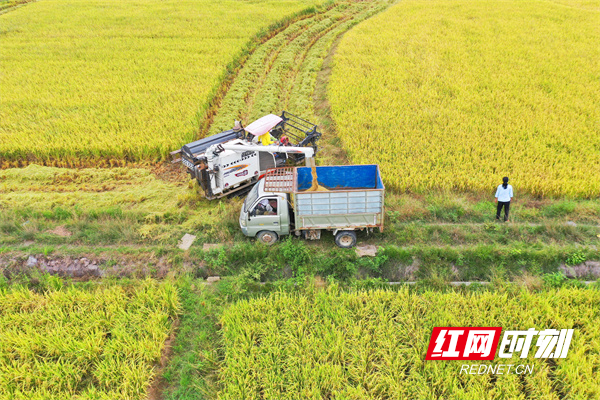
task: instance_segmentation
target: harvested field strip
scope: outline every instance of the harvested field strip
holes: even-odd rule
[[[386,8],[392,1],[340,1],[327,10],[296,22],[257,48],[248,59],[238,74],[221,102],[218,112],[211,124],[208,135],[217,133],[223,130],[231,128],[234,119],[242,119],[246,124],[268,113],[278,113],[284,109],[307,119],[314,119],[313,102],[312,98],[315,87],[317,74],[334,40],[355,24]]]
[[[3,14],[21,6],[26,5],[26,4],[38,0],[0,0],[0,14]]]
[[[143,399],[154,374],[154,366],[160,360],[163,345],[171,330],[172,323],[179,310],[178,294],[174,284],[167,282],[159,283],[149,280],[126,284],[92,284],[82,290],[72,286],[64,287],[58,278],[45,277],[45,281],[38,283],[38,289],[44,289],[43,294],[15,285],[0,290],[0,398],[33,399],[31,400],[76,398],[97,399]]]
[[[600,334],[600,291],[584,289],[549,290],[535,293],[526,291],[466,293],[412,292],[406,288],[397,291],[385,290],[342,293],[331,288],[311,295],[277,293],[265,298],[240,301],[225,311],[221,322],[225,355],[219,378],[222,386],[218,399],[300,398],[307,399],[336,398],[384,398],[388,399],[431,398],[488,399],[513,398],[596,398],[600,393],[600,375],[594,372],[600,368],[600,343],[597,339]],[[424,360],[431,333],[434,326],[501,326],[504,330],[539,329],[575,329],[568,358],[553,360],[533,359],[534,351],[530,351],[528,359],[512,358],[483,364],[534,364],[532,375],[468,375],[459,373],[462,361],[437,362]]]
[[[175,246],[184,233],[197,235],[196,246],[217,241],[254,243],[241,235],[237,221],[243,198],[209,203],[197,193],[194,185],[183,182],[166,180],[146,169],[123,168],[71,169],[30,165],[26,168],[0,170],[0,246],[12,246],[27,241],[33,241],[40,245],[133,245],[138,244]],[[599,245],[600,202],[590,200],[540,201],[523,197],[511,207],[511,224],[494,224],[495,205],[484,197],[450,197],[443,194],[426,196],[386,196],[386,229],[383,235],[358,236],[363,240],[376,244],[394,243],[403,246],[426,244],[448,245],[489,243],[506,245],[513,243],[531,244],[542,243],[564,245],[572,243],[594,245]],[[71,233],[60,237],[53,232],[63,229]],[[330,235],[324,235],[324,239],[329,246]]]
[[[335,1],[328,1],[323,4],[319,3],[315,6],[304,9],[285,18],[273,24],[265,31],[260,33],[252,40],[245,47],[232,62],[228,64],[225,71],[220,79],[220,84],[215,87],[209,97],[204,112],[203,120],[200,122],[199,137],[205,137],[212,123],[216,114],[217,114],[224,97],[229,90],[234,80],[251,55],[266,42],[287,28],[293,23],[312,16],[332,7]]]

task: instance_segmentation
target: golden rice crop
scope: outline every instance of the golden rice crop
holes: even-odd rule
[[[222,318],[225,354],[220,377],[222,388],[218,399],[321,399],[325,398],[348,399],[505,399],[530,398],[547,399],[570,398],[596,398],[600,395],[599,354],[600,316],[600,290],[562,289],[535,293],[523,291],[515,294],[485,292],[476,294],[429,292],[418,294],[407,290],[358,292],[354,293],[321,292],[311,296],[280,293],[269,297],[239,302],[226,310]],[[532,358],[495,359],[494,364],[534,364],[532,375],[459,375],[462,361],[424,361],[430,336],[434,326],[501,326],[504,330],[539,329],[575,329],[567,358],[550,361]]]
[[[14,287],[0,291],[0,398],[7,399],[143,399],[154,374],[153,367],[160,359],[163,345],[171,329],[172,320],[176,316],[179,306],[177,291],[171,283],[146,280],[127,287],[120,285],[99,286],[94,289],[82,289],[71,287],[59,288],[60,281],[50,278],[56,288],[45,293],[37,293],[23,287]]]
[[[406,0],[356,27],[345,36],[338,47],[328,92],[335,122],[351,160],[357,163],[380,163],[387,184],[401,190],[422,192],[432,189],[451,189],[493,192],[503,176],[509,176],[516,191],[543,196],[597,197],[600,190],[600,63],[598,16],[600,1],[488,1],[480,0],[438,1]]]
[[[120,161],[165,159],[169,152],[194,139],[210,93],[217,84],[226,66],[253,36],[273,23],[318,1],[314,0],[297,0],[219,1],[215,0],[161,1],[56,0],[31,3],[0,16],[0,65],[0,159],[2,166],[36,160],[59,166],[95,164],[86,160],[104,158]]]

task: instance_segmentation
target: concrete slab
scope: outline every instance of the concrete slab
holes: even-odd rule
[[[183,250],[188,250],[196,239],[196,236],[194,235],[189,234],[185,234],[182,238],[179,245],[179,248]]]
[[[375,257],[377,253],[378,249],[376,246],[372,245],[358,245],[355,250],[358,257],[363,257],[367,256],[371,257]]]

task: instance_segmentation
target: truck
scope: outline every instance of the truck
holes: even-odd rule
[[[171,153],[174,158],[173,162],[182,162],[191,179],[195,179],[204,192],[205,197],[210,200],[234,194],[241,194],[250,189],[267,170],[276,167],[296,165],[309,157],[315,157],[317,150],[317,142],[321,135],[316,125],[283,110],[281,116],[269,114],[244,127],[239,121],[235,121],[234,128],[190,143]],[[273,145],[262,145],[257,139],[268,133],[274,141]]]
[[[283,236],[293,234],[312,240],[320,240],[322,231],[331,231],[335,237],[335,242],[339,247],[348,248],[355,246],[357,239],[356,232],[360,230],[371,232],[375,229],[383,232],[384,216],[384,186],[378,165],[349,165],[345,166],[289,167],[270,169],[247,195],[240,211],[239,224],[244,235],[252,237],[269,246]]]

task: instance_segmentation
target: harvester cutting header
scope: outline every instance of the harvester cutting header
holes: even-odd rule
[[[239,121],[235,122],[234,128],[185,145],[179,150],[172,152],[172,156],[180,156],[172,162],[183,162],[191,178],[196,180],[204,191],[207,199],[211,200],[241,191],[248,190],[268,169],[294,165],[306,160],[307,164],[317,154],[317,142],[321,135],[316,125],[287,112],[283,111],[281,116],[270,114],[259,119],[244,128]]]

